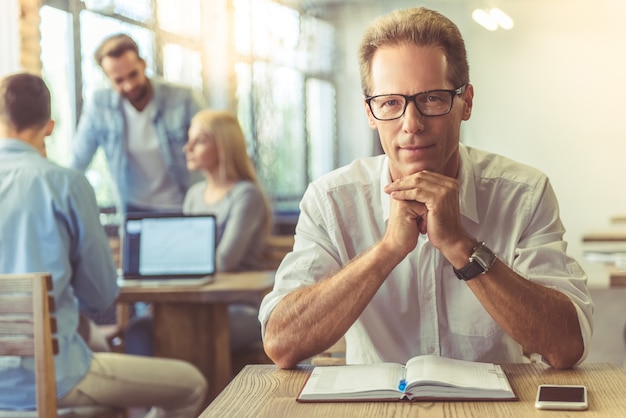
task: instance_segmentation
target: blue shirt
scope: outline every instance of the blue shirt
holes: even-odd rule
[[[99,212],[94,193],[87,179],[80,172],[60,167],[41,156],[31,145],[15,139],[0,139],[0,273],[48,272],[52,273],[60,353],[55,357],[58,398],[62,397],[81,380],[90,367],[92,353],[77,332],[78,320],[78,302],[85,311],[100,312],[114,303],[118,293],[115,268],[107,239],[99,219]],[[33,358],[0,357],[0,409],[34,408],[36,403]]]
[[[98,147],[102,147],[105,153],[111,175],[116,187],[121,211],[126,209],[132,193],[128,185],[129,161],[127,147],[126,127],[127,123],[123,106],[123,98],[113,89],[104,89],[95,92],[91,100],[87,102],[81,115],[73,143],[73,154],[69,166],[84,171],[91,162]],[[202,97],[189,88],[166,83],[157,79],[149,79],[153,89],[153,99],[156,108],[153,121],[163,158],[170,175],[180,188],[183,197],[192,182],[186,164],[186,159],[182,149],[186,142],[191,119],[204,106]]]

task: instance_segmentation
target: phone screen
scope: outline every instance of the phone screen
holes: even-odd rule
[[[542,386],[540,390],[538,400],[544,402],[585,402],[585,388],[581,386],[571,386],[567,387],[561,386]]]
[[[538,391],[535,406],[539,409],[553,409],[576,410],[582,410],[587,409],[588,405],[586,387],[581,385],[540,385]]]

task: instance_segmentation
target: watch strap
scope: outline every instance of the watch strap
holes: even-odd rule
[[[472,254],[469,258],[468,264],[458,270],[453,267],[453,270],[456,276],[461,280],[467,281],[489,270],[493,264],[496,258],[495,254],[487,247],[485,246],[484,242],[482,242],[472,250]]]
[[[469,263],[462,268],[458,270],[453,267],[453,270],[456,276],[461,280],[467,281],[471,279],[484,272],[484,270],[480,264],[475,260]]]

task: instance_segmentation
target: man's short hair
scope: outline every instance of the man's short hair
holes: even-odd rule
[[[0,123],[13,127],[18,133],[29,128],[40,128],[50,121],[51,117],[51,96],[48,88],[43,80],[39,76],[27,73],[18,73],[6,76],[0,79]]]
[[[98,65],[102,66],[102,60],[106,57],[118,58],[128,51],[133,51],[139,58],[139,49],[137,43],[128,35],[120,33],[105,38],[96,50],[94,54],[94,58]]]
[[[395,11],[373,21],[367,28],[363,36],[358,52],[362,89],[364,96],[372,95],[371,64],[375,53],[380,47],[400,45],[408,42],[420,46],[434,46],[442,48],[448,64],[448,72],[447,76],[452,85],[457,88],[469,82],[469,68],[464,40],[457,26],[449,19],[440,13],[426,8],[422,7]]]

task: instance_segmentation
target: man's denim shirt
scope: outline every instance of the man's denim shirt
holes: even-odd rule
[[[92,98],[84,107],[73,142],[73,154],[69,166],[85,172],[98,148],[102,147],[105,153],[111,175],[116,187],[118,204],[122,209],[126,207],[129,200],[129,193],[127,181],[128,165],[126,126],[128,122],[125,117],[121,96],[113,89],[103,89],[95,92]],[[182,149],[186,142],[191,118],[205,106],[202,96],[190,88],[175,85],[156,79],[150,79],[153,88],[156,110],[153,122],[157,133],[163,157],[172,177],[180,187],[183,196],[191,183],[184,153]]]

